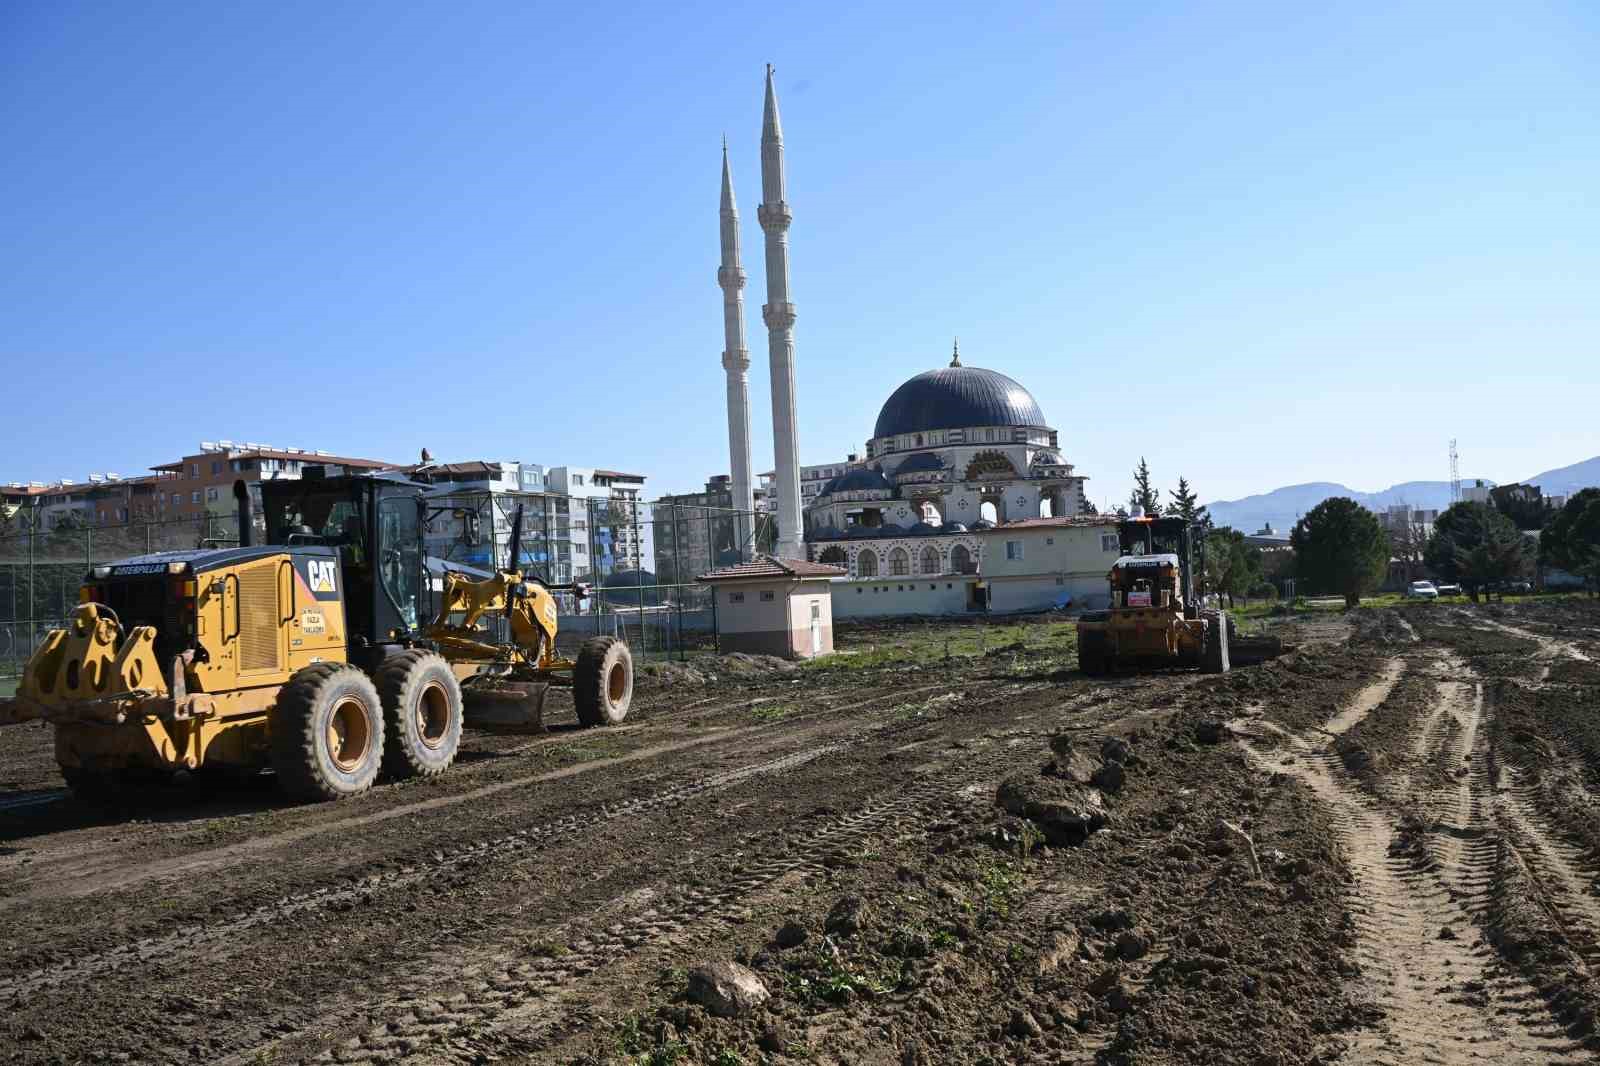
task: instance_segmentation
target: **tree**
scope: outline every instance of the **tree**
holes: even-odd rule
[[[1140,462],[1134,473],[1135,485],[1130,495],[1128,506],[1130,513],[1137,508],[1142,508],[1145,515],[1149,517],[1159,517],[1162,512],[1159,491],[1152,486],[1151,477],[1145,460],[1142,456]]]
[[[1424,554],[1426,565],[1444,579],[1461,584],[1475,603],[1480,592],[1495,583],[1521,577],[1529,568],[1530,554],[1526,540],[1513,521],[1490,505],[1473,501],[1465,501],[1453,505],[1439,516]]]
[[[1219,527],[1210,531],[1206,537],[1205,577],[1208,590],[1227,596],[1230,609],[1236,596],[1248,597],[1256,593],[1264,581],[1260,549],[1246,544],[1244,533],[1229,527]]]
[[[1549,508],[1539,487],[1533,485],[1511,484],[1496,487],[1490,490],[1490,498],[1495,508],[1511,520],[1519,530],[1528,531],[1540,530],[1550,518]]]
[[[1405,567],[1407,581],[1416,580],[1419,572],[1424,563],[1427,544],[1430,536],[1428,526],[1411,518],[1413,512],[1408,511],[1404,518],[1392,520],[1386,531],[1389,537],[1391,557],[1402,562]]]
[[[1289,539],[1296,556],[1297,580],[1304,582],[1309,591],[1330,591],[1343,595],[1348,608],[1358,605],[1362,595],[1377,586],[1386,574],[1390,555],[1388,539],[1376,516],[1348,497],[1332,497],[1324,501],[1297,522]]]
[[[1592,596],[1600,586],[1600,489],[1588,488],[1571,497],[1563,508],[1555,514],[1541,535],[1539,557],[1544,565],[1556,567],[1582,577]]]
[[[1177,490],[1173,491],[1169,490],[1169,495],[1173,498],[1167,514],[1179,516],[1192,523],[1199,523],[1209,527],[1212,521],[1206,508],[1199,505],[1197,496],[1190,488],[1185,478],[1180,476]]]

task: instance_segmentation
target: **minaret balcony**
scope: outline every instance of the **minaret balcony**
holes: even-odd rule
[[[797,316],[794,303],[787,303],[763,305],[763,320],[769,329],[787,329],[793,326]]]
[[[743,289],[747,279],[747,273],[739,266],[724,266],[718,268],[717,277],[719,286],[725,289]]]
[[[786,202],[782,201],[777,201],[773,203],[763,203],[758,208],[758,221],[763,230],[787,230],[792,222],[792,214]]]

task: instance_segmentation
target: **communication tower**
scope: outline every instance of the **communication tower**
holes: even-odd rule
[[[1457,445],[1456,438],[1451,438],[1449,445],[1451,500],[1452,504],[1461,502],[1461,491]]]

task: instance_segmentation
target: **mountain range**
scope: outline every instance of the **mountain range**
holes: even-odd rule
[[[1449,481],[1414,481],[1395,485],[1377,492],[1359,492],[1339,483],[1319,482],[1288,486],[1233,501],[1218,501],[1205,504],[1215,523],[1254,533],[1268,524],[1279,533],[1286,536],[1300,516],[1308,512],[1324,500],[1336,496],[1346,496],[1375,511],[1383,511],[1389,506],[1402,503],[1425,509],[1443,509],[1451,503],[1451,486]],[[1520,480],[1526,484],[1538,485],[1546,495],[1568,495],[1587,487],[1600,487],[1600,455],[1568,466],[1546,471]],[[1463,479],[1464,486],[1481,482],[1492,487],[1497,483],[1486,479]]]

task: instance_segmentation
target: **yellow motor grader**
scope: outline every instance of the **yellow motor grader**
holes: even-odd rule
[[[54,723],[56,759],[74,792],[102,796],[115,792],[130,775],[219,767],[274,770],[283,790],[300,799],[338,799],[362,793],[383,773],[393,777],[437,775],[453,763],[463,729],[463,685],[571,685],[579,720],[586,726],[615,724],[626,716],[633,693],[633,667],[627,644],[608,636],[585,641],[575,661],[557,655],[557,591],[586,596],[583,585],[547,585],[520,572],[521,511],[515,516],[509,568],[489,574],[458,571],[426,557],[422,532],[431,515],[425,486],[388,473],[324,477],[312,466],[302,480],[261,482],[267,543],[255,544],[251,500],[244,482],[234,484],[242,534],[237,548],[154,553],[92,568],[66,629],[52,631],[28,660],[16,697],[0,701],[0,724],[38,720]]]
[[[1282,653],[1285,649],[1276,637],[1241,637],[1225,611],[1203,607],[1203,585],[1205,569],[1205,526],[1182,519],[1136,516],[1119,523],[1120,554],[1108,576],[1111,603],[1108,610],[1085,613],[1077,624],[1080,669],[1090,675],[1187,666],[1211,673],[1226,673],[1235,665],[1258,662]]]

